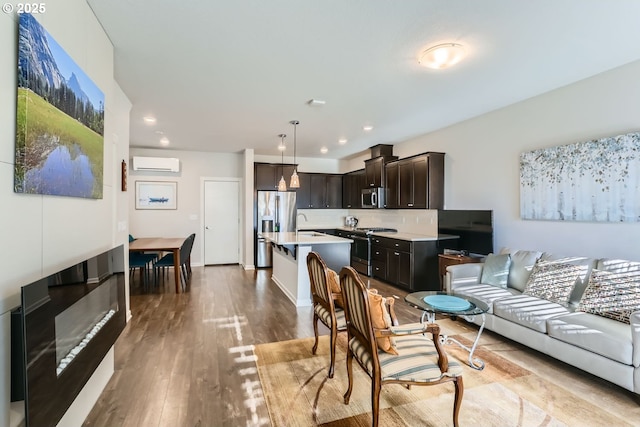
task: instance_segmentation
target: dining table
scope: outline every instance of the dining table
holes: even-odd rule
[[[175,286],[176,293],[180,293],[180,285],[181,281],[180,276],[180,249],[186,239],[184,238],[145,237],[147,238],[137,238],[129,243],[129,252],[172,252],[174,260]]]

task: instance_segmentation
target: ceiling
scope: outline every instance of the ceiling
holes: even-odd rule
[[[162,148],[159,142],[163,135],[171,141],[166,149],[220,152],[237,152],[250,147],[258,155],[278,155],[279,133],[288,134],[286,156],[293,156],[293,120],[301,121],[297,129],[297,156],[347,159],[378,143],[395,144],[557,88],[616,67],[640,59],[640,0],[544,0],[530,1],[496,0],[401,0],[192,0],[183,2],[167,0],[87,0],[115,47],[115,78],[132,103],[130,145],[136,147]],[[468,57],[448,70],[429,70],[416,63],[419,52],[442,41],[464,44]],[[143,117],[151,114],[158,119],[154,126],[145,125]],[[308,106],[310,99],[326,101],[323,106]],[[370,132],[363,131],[364,124],[374,126]],[[339,138],[346,138],[349,142],[340,145]],[[323,145],[329,152],[320,154]]]

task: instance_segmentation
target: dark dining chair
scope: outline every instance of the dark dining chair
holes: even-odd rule
[[[129,252],[129,268],[131,277],[133,277],[136,269],[140,269],[141,282],[145,288],[149,282],[149,274],[153,274],[153,284],[155,281],[155,275],[154,262],[158,259],[158,255],[155,253]]]
[[[196,236],[195,232],[185,239],[180,249],[180,257],[179,264],[181,271],[181,278],[184,281],[181,287],[185,288],[191,277],[192,273],[190,262],[193,245]],[[164,267],[175,267],[174,258],[174,253],[168,253],[154,263],[154,269],[157,278],[161,268],[164,274]]]

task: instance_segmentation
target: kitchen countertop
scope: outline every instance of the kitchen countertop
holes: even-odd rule
[[[282,232],[260,233],[260,236],[264,237],[265,239],[278,245],[287,245],[310,246],[315,245],[343,243],[345,244],[354,242],[353,240],[316,232],[306,231],[297,232]]]
[[[412,233],[400,232],[373,232],[372,235],[382,237],[410,241],[432,241],[453,239],[458,238],[458,236],[446,234],[441,234],[437,236],[424,235]],[[344,231],[355,231],[354,229],[347,227],[338,227],[337,229]]]

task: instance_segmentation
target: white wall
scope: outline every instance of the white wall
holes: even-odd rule
[[[203,265],[203,234],[201,212],[201,178],[244,178],[245,170],[245,154],[196,152],[172,150],[132,148],[129,156],[172,157],[180,158],[180,173],[156,172],[137,172],[130,168],[129,185],[129,231],[135,238],[146,237],[185,237],[196,232],[196,238],[192,252],[192,265]],[[177,181],[177,210],[135,210],[135,181]],[[251,187],[254,180],[251,176]]]
[[[534,249],[557,252],[567,255],[581,255],[597,257],[616,257],[640,261],[640,223],[595,223],[521,220],[519,210],[519,156],[521,152],[539,148],[562,145],[640,130],[640,65],[639,61],[528,100],[414,139],[394,146],[394,155],[404,157],[426,151],[445,151],[445,203],[447,209],[493,209],[496,234],[496,249],[503,247]],[[352,170],[362,166],[350,164]]]
[[[299,157],[295,160],[298,165],[298,172],[315,173],[345,173],[348,163],[345,161],[333,159],[315,158],[309,158]],[[261,162],[268,163],[279,164],[283,161],[280,156],[255,155],[255,162]],[[285,154],[284,161],[285,164],[293,164],[293,157]]]
[[[104,191],[102,200],[18,194],[12,193],[13,183],[16,106],[17,56],[17,37],[18,19],[16,14],[0,14],[0,45],[3,53],[0,58],[0,123],[0,204],[3,208],[0,235],[3,243],[0,247],[0,340],[0,366],[3,370],[0,383],[0,425],[9,425],[10,376],[9,365],[10,351],[8,311],[20,304],[20,287],[72,264],[126,242],[127,208],[128,198],[120,190],[120,160],[128,157],[129,113],[131,105],[113,78],[113,47],[87,4],[84,0],[59,0],[54,3],[47,3],[46,13],[36,16],[38,20],[103,92],[105,96]]]

